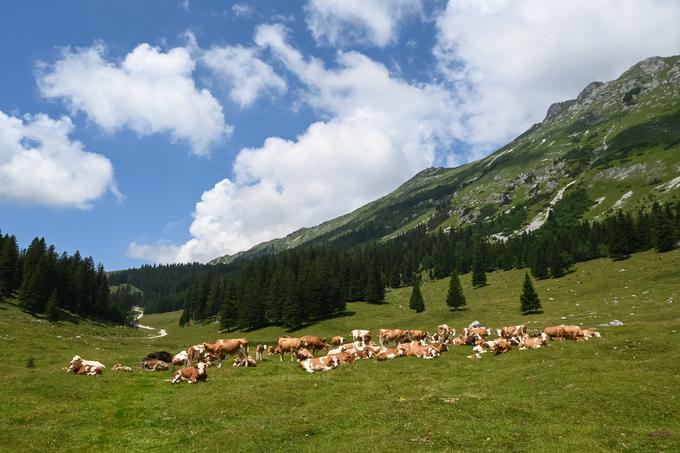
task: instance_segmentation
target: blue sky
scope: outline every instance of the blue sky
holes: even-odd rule
[[[13,2],[0,7],[0,229],[18,237],[23,247],[35,236],[44,236],[60,250],[91,255],[111,270],[152,262],[205,261],[346,213],[396,188],[416,172],[433,165],[456,165],[484,156],[542,118],[550,103],[574,97],[591,80],[610,80],[644,57],[680,54],[680,3],[668,1],[502,1],[333,0],[236,2],[190,0],[130,2]]]

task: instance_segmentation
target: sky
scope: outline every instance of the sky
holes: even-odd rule
[[[344,214],[390,192],[418,172],[430,166],[456,166],[486,156],[543,118],[550,103],[574,98],[591,80],[610,81],[644,57],[680,55],[680,2],[673,0],[331,0],[241,2],[184,0],[94,2],[73,0],[65,2],[3,2],[0,6],[0,231],[16,235],[22,248],[38,235],[62,251],[90,256],[112,270],[154,263],[208,261]]]

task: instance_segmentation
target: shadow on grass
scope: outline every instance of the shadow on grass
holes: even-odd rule
[[[343,312],[335,314],[326,318],[308,322],[303,324],[299,327],[292,329],[286,330],[286,333],[291,333],[299,331],[310,327],[320,322],[326,321],[332,319],[342,318],[354,316],[357,312],[347,310]]]

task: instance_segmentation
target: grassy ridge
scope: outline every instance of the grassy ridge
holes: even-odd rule
[[[289,362],[269,360],[254,369],[210,369],[207,385],[168,385],[169,373],[106,373],[98,378],[68,375],[61,370],[74,353],[103,361],[109,368],[118,361],[133,366],[150,350],[177,351],[187,345],[220,337],[215,324],[185,328],[177,327],[179,312],[145,316],[143,323],[168,330],[168,337],[148,340],[149,331],[93,325],[85,322],[55,326],[25,314],[9,304],[0,304],[0,347],[2,390],[5,408],[0,415],[0,443],[4,450],[75,450],[94,446],[105,450],[189,448],[196,451],[431,450],[539,451],[596,450],[679,451],[680,438],[680,250],[665,254],[643,253],[623,262],[600,260],[579,264],[574,272],[560,279],[535,283],[546,313],[529,317],[520,316],[518,299],[524,272],[514,271],[489,274],[489,287],[472,291],[468,275],[462,277],[469,309],[455,314],[444,306],[447,279],[422,284],[427,311],[418,315],[407,309],[409,288],[389,292],[386,305],[349,304],[353,315],[324,321],[292,334],[345,335],[353,328],[403,327],[432,329],[442,321],[460,329],[474,319],[493,326],[526,322],[531,328],[564,322],[593,326],[620,318],[624,327],[602,328],[603,338],[583,343],[565,343],[537,351],[518,351],[477,361],[466,360],[469,348],[456,348],[436,360],[403,359],[382,363],[363,361],[327,373],[308,375]],[[277,327],[228,336],[247,336],[253,343],[273,340],[284,332]],[[34,356],[36,368],[25,367],[27,356]]]

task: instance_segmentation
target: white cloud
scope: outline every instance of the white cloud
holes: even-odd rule
[[[8,115],[0,111],[0,199],[17,202],[68,208],[88,208],[91,202],[111,190],[114,194],[119,195],[115,187],[111,162],[106,157],[85,150],[80,142],[71,140],[69,136],[73,130],[73,124],[69,118],[65,117],[55,120],[43,114],[31,115],[20,118]]]
[[[253,7],[246,3],[234,3],[231,8],[232,12],[238,17],[248,17],[252,16],[253,12]]]
[[[487,0],[450,0],[447,9],[437,20],[438,45],[435,51],[443,70],[456,88],[468,120],[465,124],[468,133],[465,138],[471,144],[485,145],[500,144],[512,138],[531,124],[542,120],[550,103],[573,98],[592,80],[612,80],[633,64],[650,56],[680,53],[680,3],[662,0],[639,1],[635,0]]]
[[[392,76],[386,67],[357,52],[339,53],[334,68],[330,69],[317,59],[307,59],[287,42],[282,26],[261,26],[257,31],[255,40],[258,45],[269,50],[305,87],[305,101],[329,119],[315,122],[293,141],[271,137],[260,147],[241,150],[234,164],[234,179],[224,179],[205,192],[196,206],[190,232],[193,238],[173,251],[164,244],[163,253],[155,253],[153,246],[134,244],[136,254],[156,261],[162,256],[165,261],[205,261],[227,253],[232,254],[266,240],[285,235],[303,226],[311,226],[350,211],[389,192],[416,172],[433,164],[436,151],[446,148],[461,131],[454,128],[456,113],[449,93],[434,85],[411,85]],[[169,250],[176,252],[173,260],[167,260],[164,253]]]
[[[257,49],[238,46],[214,47],[202,53],[202,60],[218,79],[222,80],[228,86],[231,99],[242,107],[250,106],[262,93],[282,93],[286,91],[286,81],[275,73],[272,67],[257,57]]]
[[[208,90],[197,88],[192,78],[195,63],[187,49],[179,47],[164,52],[145,43],[138,46],[119,63],[108,62],[104,57],[106,49],[100,44],[84,49],[64,50],[60,59],[53,65],[39,68],[38,84],[42,95],[47,98],[66,100],[72,112],[83,111],[106,132],[113,132],[126,126],[142,136],[162,132],[169,132],[173,140],[185,140],[190,144],[194,153],[198,155],[208,155],[210,147],[230,134],[233,128],[225,124],[222,108]]]
[[[399,22],[409,15],[420,12],[421,8],[421,0],[310,0],[306,7],[306,19],[308,27],[317,42],[327,42],[334,46],[355,43],[369,43],[382,48],[395,40],[398,32]]]

